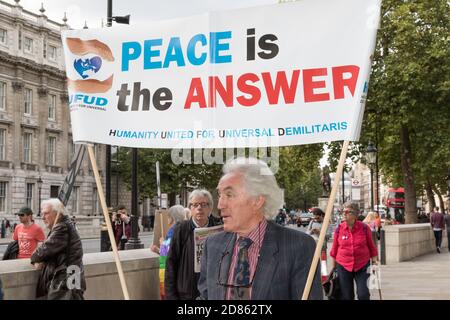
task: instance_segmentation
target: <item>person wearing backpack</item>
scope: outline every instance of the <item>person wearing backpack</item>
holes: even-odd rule
[[[370,275],[368,271],[372,259],[372,265],[378,265],[378,252],[372,238],[371,229],[362,222],[357,220],[358,208],[356,204],[352,202],[348,202],[344,204],[343,217],[343,221],[336,229],[334,235],[333,244],[330,252],[331,262],[331,274],[336,269],[339,281],[341,300],[354,300],[355,296],[354,287],[354,282],[356,282],[358,300],[370,300],[370,294],[367,282]]]

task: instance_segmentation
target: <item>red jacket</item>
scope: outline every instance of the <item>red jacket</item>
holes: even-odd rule
[[[360,221],[355,221],[352,231],[350,230],[345,222],[341,223],[335,231],[334,236],[333,243],[330,254],[335,260],[349,272],[358,271],[368,263],[371,257],[378,256],[378,252],[373,242],[370,228]]]
[[[116,244],[119,244],[123,233],[124,228],[125,230],[125,235],[128,240],[131,236],[131,223],[125,223],[121,221],[121,223],[119,224],[114,223],[114,231],[116,242]]]

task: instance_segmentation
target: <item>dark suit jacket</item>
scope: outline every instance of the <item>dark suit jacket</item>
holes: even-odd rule
[[[313,257],[316,244],[312,237],[302,232],[280,226],[269,220],[261,249],[252,287],[252,300],[290,300],[301,299]],[[221,283],[227,283],[228,272],[231,261],[232,253],[236,237],[235,233],[223,232],[209,236],[206,240],[202,257],[201,273],[198,285],[200,293],[200,299],[217,300],[225,299],[226,288],[218,283],[220,265],[220,271]],[[308,299],[322,299],[323,295],[320,277],[320,265],[319,263]]]

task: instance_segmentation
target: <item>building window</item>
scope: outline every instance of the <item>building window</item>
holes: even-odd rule
[[[6,83],[2,82],[0,82],[0,110],[6,110]]]
[[[6,156],[6,129],[0,129],[0,160],[5,160]]]
[[[33,198],[34,184],[32,183],[27,183],[26,186],[26,206],[30,208],[33,208]]]
[[[57,48],[55,46],[49,45],[48,48],[48,58],[51,60],[56,60],[57,52]]]
[[[72,202],[72,212],[73,214],[78,213],[78,203],[79,191],[79,187],[75,187],[75,185],[72,190],[71,196]]]
[[[23,138],[23,161],[27,163],[31,163],[31,159],[32,141],[32,134],[30,133],[24,133]]]
[[[22,33],[20,30],[18,33],[18,49],[21,50],[22,44]]]
[[[7,206],[6,207],[7,199],[7,189],[8,183],[3,181],[1,182],[0,183],[0,212],[6,212]]]
[[[33,51],[33,39],[26,37],[25,36],[24,43],[24,51],[30,53],[34,52]]]
[[[32,111],[32,99],[33,94],[32,89],[30,89],[26,88],[24,92],[24,114],[29,115],[31,115]]]
[[[55,185],[51,185],[50,188],[50,197],[53,198],[57,198],[59,195],[59,186]]]
[[[0,42],[3,44],[7,44],[7,30],[3,29],[0,29]]]
[[[56,96],[54,95],[50,95],[49,98],[48,115],[48,119],[51,120],[55,120],[56,118]]]
[[[54,137],[48,137],[48,159],[48,165],[55,165],[56,161],[56,156],[55,152],[56,144],[56,138]]]

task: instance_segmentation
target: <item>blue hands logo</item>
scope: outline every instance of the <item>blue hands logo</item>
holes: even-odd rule
[[[74,67],[80,76],[84,79],[88,78],[91,74],[88,73],[88,71],[92,71],[96,74],[100,69],[102,65],[102,60],[99,56],[95,56],[90,59],[75,59],[74,62]]]

